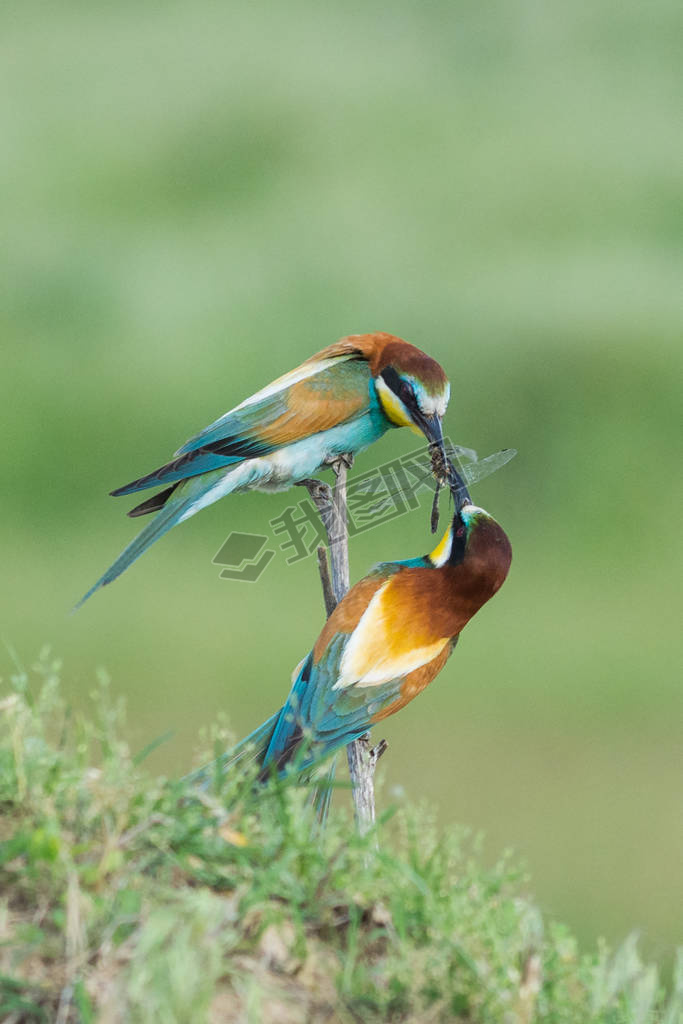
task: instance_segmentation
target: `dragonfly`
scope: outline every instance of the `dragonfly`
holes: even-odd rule
[[[456,463],[459,471],[468,485],[473,485],[491,475],[508,463],[517,455],[517,450],[513,448],[506,448],[480,459],[476,450],[463,446],[446,444],[446,454]]]
[[[433,533],[438,527],[438,501],[441,487],[452,483],[452,470],[437,448],[431,446],[421,448],[390,463],[351,478],[348,485],[347,510],[355,524],[355,529],[365,529],[379,524],[419,505],[418,491],[423,487],[434,494],[431,523]],[[508,463],[518,453],[511,448],[501,450],[481,459],[473,448],[452,444],[446,439],[445,446],[446,456],[468,487],[486,478]],[[457,492],[457,482],[452,485]]]
[[[469,487],[488,477],[512,460],[517,455],[517,450],[513,448],[502,449],[479,460],[477,450],[463,446],[446,443],[445,448],[446,456],[454,463],[460,475]],[[436,482],[431,517],[431,529],[434,534],[438,527],[439,515],[438,504],[440,488],[444,483],[448,483],[449,470],[438,448],[430,445],[432,468],[436,477]]]

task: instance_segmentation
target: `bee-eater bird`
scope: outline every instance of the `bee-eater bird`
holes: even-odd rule
[[[428,556],[379,564],[347,593],[328,619],[311,652],[294,671],[292,689],[285,706],[220,760],[224,770],[244,759],[261,765],[260,778],[283,771],[289,763],[297,771],[306,771],[344,745],[362,736],[371,726],[402,709],[432,681],[445,665],[465,625],[504,583],[511,561],[511,545],[503,529],[486,511],[467,502],[455,515],[441,542]],[[206,778],[206,769],[201,769],[194,778]]]
[[[152,472],[111,492],[116,497],[161,485],[165,488],[127,513],[133,517],[157,513],[76,606],[115,579],[168,530],[228,494],[251,489],[282,491],[343,455],[361,451],[393,427],[409,426],[443,449],[442,421],[450,395],[450,384],[441,366],[418,348],[390,334],[377,332],[346,337],[326,348],[233,408],[182,446],[171,461]]]

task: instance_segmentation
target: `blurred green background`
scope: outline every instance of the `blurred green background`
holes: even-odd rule
[[[107,490],[157,466],[187,437],[259,387],[342,335],[381,328],[407,338],[441,361],[454,383],[447,430],[482,453],[515,445],[519,458],[473,493],[507,527],[515,553],[510,581],[468,629],[446,670],[422,698],[380,730],[390,740],[383,805],[396,789],[437,802],[442,818],[486,830],[491,852],[512,844],[526,857],[544,910],[567,920],[587,942],[640,927],[650,954],[666,961],[677,938],[683,870],[681,820],[680,435],[683,240],[680,4],[672,1],[504,2],[224,4],[200,1],[157,5],[67,2],[4,8],[0,35],[1,397],[3,414],[0,633],[28,663],[44,642],[64,657],[66,684],[76,703],[90,691],[97,666],[107,666],[116,692],[127,697],[135,747],[171,729],[175,737],[152,756],[153,767],[177,774],[189,766],[199,728],[224,709],[241,735],[275,709],[323,620],[314,562],[287,567],[279,554],[257,585],[221,582],[211,559],[231,530],[257,531],[290,502],[290,495],[237,497],[220,503],[171,533],[126,575],[70,618],[69,609],[136,531]],[[378,560],[420,554],[431,546],[425,510],[357,538],[351,551],[354,580]],[[358,459],[359,472],[414,447],[413,435],[399,430]]]

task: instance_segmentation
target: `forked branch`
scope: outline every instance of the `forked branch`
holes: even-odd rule
[[[328,564],[327,551],[321,546],[317,550],[318,563],[326,609],[328,617],[349,589],[349,579],[348,524],[346,502],[346,489],[347,473],[353,461],[353,455],[344,455],[330,463],[336,476],[333,488],[316,478],[299,481],[307,490],[320,515],[327,536],[330,559]],[[370,733],[366,734],[359,739],[347,745],[347,754],[357,826],[361,834],[367,833],[375,821],[374,774],[377,762],[388,746],[383,739],[375,748],[370,749]]]

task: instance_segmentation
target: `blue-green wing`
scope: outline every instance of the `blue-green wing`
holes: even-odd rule
[[[120,495],[163,484],[172,484],[189,477],[233,465],[247,459],[267,455],[296,440],[302,440],[323,429],[328,429],[352,417],[362,415],[370,410],[371,402],[369,365],[364,361],[344,356],[303,365],[267,387],[218,419],[188,441],[176,452],[173,461],[111,493]]]
[[[288,761],[294,749],[302,745],[307,747],[304,767],[363,734],[370,726],[373,718],[398,697],[404,675],[381,684],[369,686],[345,686],[335,690],[344,653],[354,633],[337,632],[330,640],[319,661],[314,663],[312,651],[302,664],[287,701],[281,712],[266,752],[264,763],[279,765]],[[387,581],[405,568],[428,568],[432,564],[426,556],[402,561],[377,563],[363,580],[376,578]]]
[[[293,758],[297,768],[304,769],[344,745],[363,735],[371,725],[372,718],[399,694],[402,678],[382,685],[364,688],[356,687],[335,690],[334,685],[339,677],[339,666],[346,646],[352,634],[335,634],[319,662],[314,665],[312,652],[302,666],[286,704],[282,710],[265,755],[264,766],[273,765],[279,768],[291,760],[295,751],[301,751]]]
[[[267,427],[287,412],[288,388],[274,394],[265,396],[259,400],[250,400],[243,405],[229,411],[188,440],[174,455],[179,456],[212,446],[246,445],[250,442],[262,452],[272,450],[272,446],[265,442],[259,441],[257,436],[259,428]]]
[[[209,447],[221,446],[232,440],[238,443],[250,440],[274,450],[281,445],[263,440],[277,420],[281,422],[277,432],[287,436],[286,444],[295,437],[303,439],[319,429],[321,421],[328,428],[370,407],[369,383],[371,374],[367,362],[345,355],[308,362],[284,375],[211,424],[184,444],[175,454],[180,455]]]

